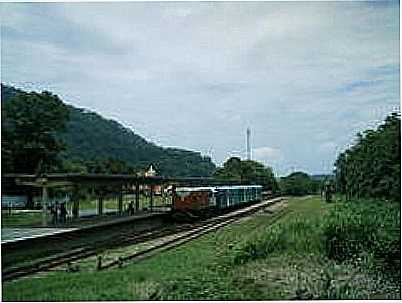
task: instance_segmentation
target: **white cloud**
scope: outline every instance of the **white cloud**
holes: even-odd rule
[[[328,168],[334,160],[333,148],[337,150],[346,145],[357,131],[377,123],[391,110],[399,105],[399,5],[396,1],[379,4],[372,2],[124,2],[120,3],[67,3],[2,4],[2,81],[24,87],[29,83],[30,89],[49,89],[76,105],[93,109],[108,117],[113,117],[134,128],[138,133],[168,146],[176,146],[202,151],[212,146],[217,163],[223,163],[232,149],[244,154],[245,128],[251,125],[253,146],[261,146],[253,151],[255,158],[275,164],[279,172],[294,166],[304,167],[311,172],[323,172],[324,162]]]
[[[318,146],[318,151],[322,153],[334,153],[335,150],[337,146],[335,142],[324,142]]]
[[[252,150],[252,154],[254,159],[266,162],[267,163],[277,163],[282,160],[283,160],[283,155],[280,149],[266,146],[265,147],[261,147],[253,149]]]

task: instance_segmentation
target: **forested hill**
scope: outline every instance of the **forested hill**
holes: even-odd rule
[[[114,120],[108,120],[96,113],[81,109],[68,105],[69,118],[66,124],[66,128],[64,132],[56,131],[56,136],[66,144],[66,148],[61,154],[64,164],[63,169],[72,172],[82,171],[83,167],[96,167],[103,161],[111,161],[118,164],[124,163],[137,171],[146,169],[152,163],[156,168],[160,175],[171,176],[210,176],[215,170],[215,166],[209,157],[202,156],[201,153],[173,148],[163,148],[147,141],[143,138]],[[20,92],[12,87],[2,85],[2,108],[7,107],[7,100],[9,100]],[[94,170],[90,172],[102,172]],[[6,127],[3,122],[3,128]]]

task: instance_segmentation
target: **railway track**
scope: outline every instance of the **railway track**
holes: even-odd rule
[[[121,266],[123,262],[130,261],[139,261],[151,257],[156,254],[179,246],[204,235],[211,232],[223,227],[241,219],[240,217],[236,218],[232,218],[218,223],[213,223],[199,228],[183,235],[179,235],[173,239],[160,243],[143,250],[127,256],[117,258],[116,260],[106,264],[99,269],[107,269],[112,267]],[[279,211],[273,219],[271,225],[288,213],[288,211]]]
[[[124,262],[130,260],[140,260],[151,256],[159,251],[173,248],[227,225],[269,206],[283,200],[283,198],[275,198],[264,203],[260,203],[255,205],[203,221],[185,225],[174,228],[151,230],[140,235],[123,235],[111,241],[99,241],[87,246],[80,247],[69,252],[57,255],[21,266],[7,269],[2,271],[2,277],[3,281],[8,281],[40,272],[46,271],[55,267],[73,262],[93,256],[98,255],[109,249],[137,244],[177,234],[177,237],[160,243],[134,254],[116,259],[116,260],[102,266],[98,269],[104,269],[120,265]],[[280,218],[275,217],[275,221]]]

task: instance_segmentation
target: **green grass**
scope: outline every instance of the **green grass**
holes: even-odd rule
[[[15,301],[27,300],[32,301],[113,300],[245,300],[318,299],[338,299],[397,298],[401,292],[389,281],[379,276],[372,275],[360,263],[360,268],[351,263],[338,261],[328,258],[325,243],[324,222],[328,216],[337,210],[337,205],[324,203],[316,196],[308,199],[298,198],[290,199],[288,209],[292,211],[271,225],[272,216],[265,213],[229,226],[182,246],[136,264],[129,264],[119,269],[113,269],[102,272],[84,271],[77,273],[54,272],[40,277],[23,279],[3,284],[3,299]]]
[[[14,227],[18,226],[19,227],[40,226],[42,222],[42,214],[37,212],[23,212],[25,213],[21,213],[3,214],[2,212],[2,227]]]

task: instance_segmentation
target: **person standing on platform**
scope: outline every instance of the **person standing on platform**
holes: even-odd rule
[[[132,201],[130,201],[128,208],[128,213],[131,217],[134,213],[134,202]]]
[[[57,200],[54,206],[55,220],[55,221],[56,226],[59,222],[60,218],[60,209],[58,201]]]
[[[63,222],[63,225],[66,221],[67,211],[65,205],[65,203],[62,203],[60,206],[60,220],[62,224]]]
[[[56,204],[53,204],[52,206],[51,204],[50,211],[52,218],[52,224],[55,225],[56,225],[57,221],[57,211]]]

